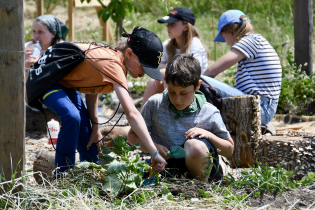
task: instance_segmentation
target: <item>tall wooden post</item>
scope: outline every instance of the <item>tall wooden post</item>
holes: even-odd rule
[[[68,26],[69,30],[68,37],[68,41],[74,41],[75,37],[74,32],[74,22],[73,5],[73,0],[68,0]]]
[[[302,64],[302,69],[309,75],[313,74],[313,44],[312,40],[313,32],[313,5],[312,0],[294,0],[294,33],[295,45],[294,43],[295,51],[295,61],[298,65]],[[309,65],[304,66],[305,62]]]
[[[0,5],[0,17],[3,29],[0,34],[0,168],[1,176],[4,176],[7,181],[11,180],[11,170],[17,170],[16,178],[21,176],[21,171],[24,170],[25,160],[25,97],[24,62],[24,30],[23,7],[23,0],[1,0]]]
[[[44,0],[37,0],[37,16],[40,16],[44,14]]]

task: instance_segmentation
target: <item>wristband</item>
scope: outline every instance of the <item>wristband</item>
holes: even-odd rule
[[[152,165],[152,160],[155,156],[155,160],[156,159],[159,152],[158,150],[156,151],[155,151],[151,157],[150,161]]]

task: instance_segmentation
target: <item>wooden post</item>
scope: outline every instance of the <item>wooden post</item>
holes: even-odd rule
[[[74,27],[74,22],[73,5],[73,0],[68,0],[68,26],[69,30],[68,37],[68,41],[70,42],[75,40]]]
[[[294,0],[294,33],[295,45],[294,43],[295,51],[295,61],[298,65],[302,64],[302,70],[306,71],[307,75],[313,74],[313,44],[312,40],[313,32],[313,5],[312,0]],[[309,65],[304,66],[305,62]]]
[[[44,9],[44,0],[37,0],[37,15],[40,16],[44,14],[44,11],[43,13]]]
[[[231,136],[234,141],[234,152],[231,159],[232,165],[234,167],[246,167],[255,165],[256,154],[256,150],[258,146],[258,143],[261,138],[261,132],[260,127],[261,123],[260,102],[260,96],[246,95],[240,96],[235,96],[222,99],[221,115],[226,126],[228,131],[230,132]]]
[[[11,180],[11,170],[17,170],[16,178],[20,177],[25,165],[25,103],[24,56],[24,28],[23,5],[23,0],[1,0],[0,5],[0,17],[3,29],[0,34],[0,152],[0,176],[4,176],[7,181]]]
[[[113,34],[112,29],[110,25],[110,19],[107,20],[105,24],[103,21],[101,16],[99,19],[99,21],[102,27],[102,38],[103,36],[102,40],[108,43],[113,42],[114,42]],[[96,12],[97,12],[101,9],[103,8],[100,6],[95,6]]]

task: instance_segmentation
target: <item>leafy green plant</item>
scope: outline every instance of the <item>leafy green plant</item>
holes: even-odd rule
[[[313,98],[315,98],[315,74],[308,76],[305,71],[301,71],[302,66],[297,67],[293,60],[293,56],[291,51],[289,51],[287,57],[287,65],[283,66],[281,92],[279,100],[278,108],[277,113],[301,114],[315,114],[313,113],[307,113],[304,108],[306,104],[313,102]]]
[[[209,152],[208,151],[208,155],[209,156],[202,158],[207,160],[201,165],[205,165],[205,164],[207,165],[205,169],[204,170],[204,174],[205,172],[204,176],[207,177],[210,175],[212,168],[212,166],[216,169],[217,166],[213,163],[213,160],[217,159],[212,156],[213,153]]]
[[[147,164],[140,160],[140,158],[137,154],[135,159],[131,159],[131,152],[138,148],[139,148],[140,144],[129,146],[127,143],[127,139],[119,135],[118,138],[113,140],[113,145],[114,149],[110,149],[103,146],[101,146],[103,154],[99,156],[105,160],[105,161],[110,163],[104,166],[107,171],[108,177],[105,181],[104,185],[104,189],[111,192],[115,197],[122,192],[128,192],[134,190],[139,187],[142,182],[142,178],[145,172],[147,172],[149,168]],[[112,152],[118,156],[115,158],[109,155]]]
[[[309,184],[315,182],[315,175],[310,174],[308,177],[304,178],[300,181],[295,181],[291,182],[291,178],[295,172],[300,168],[298,167],[294,172],[285,170],[280,164],[277,168],[270,168],[266,165],[261,167],[257,162],[258,167],[256,168],[250,167],[252,172],[241,171],[242,176],[238,179],[240,180],[235,180],[233,176],[229,173],[229,177],[225,177],[225,179],[230,186],[237,188],[242,188],[249,187],[260,191],[261,192],[272,192],[281,193],[290,188],[293,188],[297,186],[306,186],[302,184]],[[257,193],[258,196],[261,195]]]

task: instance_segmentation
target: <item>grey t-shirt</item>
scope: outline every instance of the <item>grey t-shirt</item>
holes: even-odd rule
[[[200,111],[188,116],[185,116],[179,119],[175,120],[173,118],[177,115],[169,109],[164,99],[163,93],[157,94],[149,98],[141,111],[142,116],[143,116],[149,131],[154,142],[163,145],[169,149],[173,146],[180,146],[184,144],[187,139],[185,137],[184,132],[188,131],[191,128],[196,127],[204,129],[210,132],[223,139],[226,139],[230,137],[230,135],[225,126],[219,111],[216,107],[211,104],[207,102],[204,103]]]

